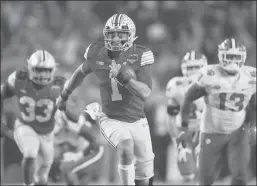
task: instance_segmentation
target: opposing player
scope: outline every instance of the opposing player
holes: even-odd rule
[[[58,166],[64,175],[65,180],[67,185],[87,185],[93,172],[96,171],[96,166],[99,161],[103,156],[104,150],[103,146],[99,144],[100,133],[96,127],[95,120],[92,119],[88,113],[87,109],[80,115],[78,120],[72,113],[66,112],[57,111],[56,118],[57,123],[55,129],[55,140],[56,158]],[[82,182],[82,178],[84,178]]]
[[[186,53],[186,54],[182,60],[181,69],[183,77],[175,77],[170,80],[167,85],[166,90],[166,95],[168,99],[168,103],[167,110],[168,113],[171,117],[171,121],[170,125],[175,125],[175,130],[179,131],[181,127],[180,114],[180,107],[184,98],[186,92],[189,86],[195,79],[196,75],[199,71],[199,70],[207,65],[207,61],[206,57],[202,54],[194,51],[191,51]],[[182,147],[182,144],[178,144],[178,156],[177,161],[179,170],[184,181],[188,181],[193,179],[195,175],[196,171],[196,157],[194,153],[195,152],[195,148],[198,144],[198,140],[200,124],[201,113],[203,109],[204,103],[203,97],[198,99],[191,104],[190,112],[189,127],[191,134],[186,141],[186,148]],[[174,129],[174,126],[170,127]]]
[[[60,76],[55,76],[56,67],[55,58],[47,51],[43,50],[39,50],[34,52],[27,61],[27,67],[13,72],[8,78],[5,84],[1,85],[1,105],[4,99],[16,96],[18,100],[18,105],[21,113],[15,123],[14,130],[14,138],[19,148],[23,155],[22,166],[22,171],[24,184],[29,185],[33,184],[33,180],[37,184],[43,185],[47,184],[49,171],[52,163],[54,154],[53,141],[53,136],[52,132],[54,128],[54,115],[56,111],[55,101],[57,97],[62,91],[65,80],[65,78]]]
[[[100,89],[103,112],[109,117],[99,121],[102,134],[106,137],[107,141],[116,149],[119,157],[118,170],[122,184],[126,185],[143,184],[152,184],[153,176],[153,164],[154,154],[152,151],[152,146],[148,123],[144,111],[144,103],[151,93],[152,84],[151,75],[151,67],[154,62],[154,57],[152,51],[142,46],[133,44],[136,38],[136,28],[134,23],[126,14],[116,14],[108,19],[103,30],[104,40],[104,44],[99,44],[93,43],[87,48],[84,56],[86,60],[83,64],[79,66],[72,76],[66,89],[62,92],[61,96],[57,99],[57,106],[61,109],[65,108],[65,103],[69,96],[77,86],[79,86],[85,77],[92,72],[97,76],[100,81]]]
[[[250,108],[256,112],[256,68],[250,67],[244,65],[246,60],[247,52],[244,45],[232,38],[224,40],[218,47],[218,52],[219,64],[210,65],[202,69],[197,81],[192,84],[186,93],[185,98],[181,107],[182,125],[183,130],[178,137],[178,141],[184,141],[188,135],[188,131],[190,111],[189,107],[192,102],[200,97],[204,97],[205,103],[200,130],[201,131],[200,144],[199,167],[199,177],[200,185],[209,185],[213,184],[216,167],[218,161],[225,153],[228,158],[228,164],[232,179],[231,185],[246,185],[246,174],[249,161],[249,152],[250,150],[247,131],[244,124],[246,113],[246,108]]]

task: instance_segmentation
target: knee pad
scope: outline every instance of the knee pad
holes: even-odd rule
[[[135,164],[135,178],[136,180],[140,180],[149,179],[154,176],[154,160],[152,159],[141,163],[139,163]]]

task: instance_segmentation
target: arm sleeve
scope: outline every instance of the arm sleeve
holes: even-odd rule
[[[137,78],[138,78],[137,80],[145,84],[151,89],[152,89],[152,65],[154,62],[154,56],[152,52],[153,51],[148,50],[143,53],[141,59],[139,73],[138,71]]]

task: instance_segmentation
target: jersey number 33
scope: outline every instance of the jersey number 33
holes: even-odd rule
[[[22,117],[24,121],[31,122],[35,121],[40,122],[46,122],[50,120],[52,115],[52,112],[54,108],[54,104],[52,100],[48,99],[41,99],[37,101],[36,101],[30,97],[26,96],[24,96],[19,99],[20,104],[24,105],[24,111],[26,112],[21,112],[21,117]],[[37,108],[42,109],[43,113],[41,113],[37,115],[37,111],[36,113]]]

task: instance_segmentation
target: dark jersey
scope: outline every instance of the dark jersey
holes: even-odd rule
[[[108,117],[122,121],[129,122],[134,122],[140,119],[145,117],[144,110],[144,106],[145,102],[139,97],[129,92],[129,90],[124,87],[119,85],[112,77],[111,79],[109,73],[110,71],[109,65],[111,65],[113,61],[117,64],[121,64],[125,63],[131,66],[135,72],[137,77],[137,80],[146,84],[151,88],[152,87],[151,74],[151,66],[154,62],[154,57],[152,51],[142,46],[137,45],[133,45],[130,49],[120,55],[117,59],[113,60],[107,55],[107,50],[103,44],[98,44],[94,43],[89,46],[86,51],[85,54],[86,61],[83,64],[83,72],[88,73],[93,72],[97,76],[100,81],[100,92],[103,111]]]
[[[63,88],[65,82],[65,78],[60,76],[55,76],[53,82],[47,85],[40,89],[36,89],[33,83],[29,78],[28,70],[25,68],[14,72],[8,77],[7,86],[10,92],[17,97],[20,112],[19,116],[19,120],[23,123],[32,127],[36,132],[40,134],[44,134],[52,132],[54,128],[54,117],[56,110],[55,100],[60,94]]]

